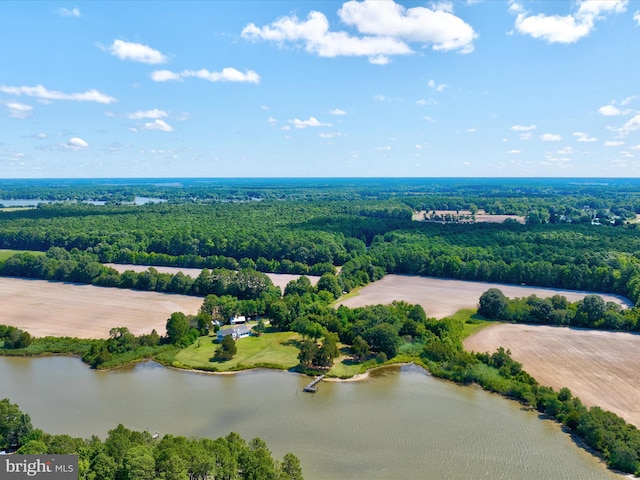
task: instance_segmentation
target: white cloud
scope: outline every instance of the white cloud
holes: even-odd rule
[[[625,124],[621,129],[621,133],[626,134],[632,131],[640,130],[640,114],[636,115],[627,122]]]
[[[44,139],[48,138],[48,135],[45,133],[42,132],[35,135],[35,137],[39,139]]]
[[[573,134],[578,142],[596,142],[597,138],[589,136],[587,133],[581,132],[573,132]]]
[[[167,57],[159,51],[143,44],[128,42],[116,39],[107,50],[113,55],[122,60],[128,60],[142,63],[153,64],[161,64],[167,62]]]
[[[575,153],[573,147],[569,146],[567,146],[557,151],[557,154],[562,155],[567,155]]]
[[[528,14],[522,6],[514,2],[510,8],[512,12],[517,14],[515,25],[517,31],[522,34],[529,35],[534,38],[545,40],[550,43],[573,43],[586,36],[594,29],[595,22],[611,14],[624,12],[629,0],[584,0],[577,3],[578,7],[577,11],[565,16],[557,15],[547,15],[541,14],[528,16]]]
[[[382,146],[380,147],[373,147],[372,150],[381,151],[388,151],[392,150],[391,146]]]
[[[175,73],[168,70],[159,70],[152,72],[151,79],[157,82],[161,82],[175,80],[182,80],[180,73]]]
[[[33,87],[25,86],[12,86],[0,85],[0,92],[18,96],[24,95],[45,100],[62,100],[81,101],[94,102],[108,104],[115,102],[115,98],[104,94],[94,89],[79,93],[73,93],[69,94],[58,91],[48,90],[42,85],[37,85]]]
[[[327,139],[330,139],[339,137],[343,135],[341,132],[332,132],[328,133],[318,133],[319,137]]]
[[[434,123],[435,121],[435,119],[429,116],[425,115],[426,116],[421,117],[425,120],[431,123]]]
[[[513,154],[517,154],[521,153],[521,150],[515,149],[511,149],[513,150],[510,150],[506,153]]]
[[[406,42],[413,42],[432,46],[433,50],[447,51],[456,50],[466,54],[473,50],[473,41],[477,36],[471,26],[452,13],[450,4],[435,5],[431,8],[421,7],[407,8],[392,1],[379,1],[367,0],[360,2],[353,0],[343,4],[337,13],[343,24],[356,29],[360,36],[352,35],[344,31],[330,31],[329,21],[323,13],[312,10],[304,21],[293,15],[285,16],[264,27],[258,27],[253,23],[249,23],[241,32],[242,37],[251,41],[261,40],[274,42],[281,46],[290,43],[302,47],[308,52],[324,57],[351,56],[366,56],[373,64],[388,64],[392,55],[406,55],[414,52]]]
[[[74,17],[78,18],[82,16],[81,12],[80,12],[79,8],[76,7],[72,9],[62,8],[61,8],[56,11],[57,14],[63,17]]]
[[[464,131],[468,133],[472,133],[476,132],[476,128],[469,128]]]
[[[298,120],[300,119],[289,120],[289,123],[294,124],[295,128],[302,129],[308,127],[330,127],[333,125],[329,123],[322,123],[318,121],[315,117],[309,117],[309,120]]]
[[[629,147],[634,150],[640,150],[640,144],[633,146]]]
[[[21,119],[25,119],[32,115],[33,111],[33,107],[29,105],[24,104],[17,102],[7,102],[6,105],[10,117]]]
[[[518,131],[531,131],[536,129],[536,125],[525,126],[521,125],[515,125],[511,127],[511,130]]]
[[[267,121],[271,126],[275,126],[277,123],[277,119],[273,118],[274,117],[269,117]]]
[[[613,105],[606,105],[604,106],[603,106],[598,109],[598,113],[605,116],[614,116],[621,115],[622,111]]]
[[[158,119],[167,117],[167,113],[163,110],[155,109],[144,111],[139,111],[132,113],[126,114],[127,118],[134,119]]]
[[[172,72],[168,70],[161,70],[152,72],[151,77],[155,82],[174,81],[181,81],[185,78],[192,77],[199,78],[213,82],[241,82],[258,84],[260,80],[260,76],[254,71],[248,70],[244,73],[234,68],[228,67],[219,72],[212,72],[206,69],[194,70],[184,70],[181,72]]]
[[[557,134],[546,133],[542,135],[541,134],[540,139],[543,141],[550,142],[559,141],[561,140],[561,136]]]
[[[337,108],[332,110],[329,113],[332,115],[345,115],[348,113],[344,110],[340,109]]]
[[[636,11],[633,16],[634,19],[637,23],[639,27],[640,25],[640,10],[638,11]]]
[[[159,119],[157,119],[153,122],[152,122],[144,124],[143,128],[146,130],[150,130],[167,132],[171,132],[175,129],[164,121]]]
[[[416,102],[419,105],[426,106],[437,105],[437,101],[432,99],[421,99]]]
[[[67,143],[67,147],[76,150],[89,147],[89,145],[86,141],[81,138],[77,137],[74,137],[69,139]]]
[[[533,132],[523,132],[525,133],[521,133],[519,136],[521,140],[531,140],[529,139],[533,138]]]
[[[611,147],[615,147],[620,146],[625,144],[625,141],[606,141],[605,144],[605,146]]]
[[[428,86],[433,89],[439,92],[445,91],[444,90],[445,88],[449,86],[449,85],[443,83],[438,85],[434,80],[429,80],[428,82]]]

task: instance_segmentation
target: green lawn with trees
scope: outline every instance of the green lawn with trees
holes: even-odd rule
[[[175,358],[174,366],[224,372],[259,367],[264,367],[288,370],[298,365],[298,359],[300,335],[294,332],[277,332],[268,330],[264,334],[240,339],[235,342],[237,352],[229,359],[225,361],[211,361],[219,345],[215,336],[201,336],[195,342],[179,352]]]

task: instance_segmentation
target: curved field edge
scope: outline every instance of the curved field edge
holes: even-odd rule
[[[524,369],[540,383],[558,389],[566,386],[588,406],[597,406],[613,412],[636,426],[640,426],[640,406],[637,401],[640,396],[640,335],[630,333],[522,324],[497,324],[489,328],[479,331],[464,340],[463,344],[466,351],[491,352],[501,346],[510,350],[514,359],[522,364]]]

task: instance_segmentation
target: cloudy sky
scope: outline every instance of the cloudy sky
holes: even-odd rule
[[[528,1],[477,0],[442,2],[377,0],[321,1],[73,2],[0,1],[0,178],[71,177],[166,177],[525,176],[640,177],[640,0]]]

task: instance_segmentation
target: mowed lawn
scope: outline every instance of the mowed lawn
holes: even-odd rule
[[[237,353],[231,360],[223,362],[210,361],[219,345],[214,336],[203,336],[192,345],[181,351],[176,357],[176,361],[183,366],[207,369],[215,368],[219,371],[233,371],[256,367],[266,367],[283,369],[287,370],[299,364],[298,358],[299,350],[297,346],[302,337],[294,332],[277,332],[269,330],[260,336],[255,336],[239,339],[236,343]]]

